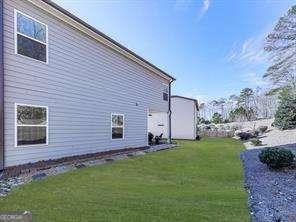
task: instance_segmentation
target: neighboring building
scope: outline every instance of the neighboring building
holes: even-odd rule
[[[171,137],[174,139],[196,139],[197,133],[197,121],[198,107],[198,103],[196,99],[189,98],[181,96],[177,96],[173,95],[175,96],[171,96]],[[170,121],[169,115],[165,112],[156,112],[150,111],[148,119],[148,131],[151,132],[154,136],[158,136],[162,134],[164,138],[168,138],[169,133],[168,128]]]
[[[175,139],[196,139],[197,133],[197,121],[198,103],[196,99],[189,98],[181,96],[171,96],[171,130],[172,138]]]
[[[168,119],[166,135],[170,139],[170,86],[174,78],[121,45],[52,2],[47,0],[0,0],[0,107],[0,170],[6,167],[43,160],[54,159],[70,156],[124,148],[147,146],[148,120],[149,113],[165,113]]]

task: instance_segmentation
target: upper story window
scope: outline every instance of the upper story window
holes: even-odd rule
[[[16,120],[16,146],[44,144],[48,144],[48,108],[43,106],[36,106],[30,105],[16,104],[16,111],[15,116]]]
[[[44,24],[31,17],[24,14],[16,10],[15,11],[15,53],[25,56],[47,63],[48,61],[48,27]]]
[[[111,123],[112,135],[112,139],[123,139],[124,137],[124,115],[122,114],[111,114]]]
[[[163,99],[164,101],[168,101],[169,93],[168,85],[164,84],[163,85]]]

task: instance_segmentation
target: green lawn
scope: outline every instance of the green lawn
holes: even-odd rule
[[[91,221],[142,222],[209,221],[214,222],[219,221],[249,221],[249,216],[247,208],[247,196],[243,188],[243,177],[239,154],[243,147],[241,143],[232,139],[205,139],[197,142],[187,141],[177,141],[182,146],[177,149],[151,153],[147,155],[98,166],[76,170],[22,186],[15,190],[5,198],[0,198],[0,211],[15,211],[28,210],[32,212],[34,221],[40,222],[45,221],[55,222],[76,221]]]

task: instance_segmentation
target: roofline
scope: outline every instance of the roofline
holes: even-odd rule
[[[171,98],[179,98],[192,101],[195,103],[197,110],[199,110],[198,101],[199,100],[187,97],[176,95],[172,95]]]
[[[57,4],[50,0],[40,0],[43,2],[57,10],[67,16],[74,20],[76,22],[77,22],[88,29],[94,32],[101,37],[115,45],[127,53],[143,62],[147,65],[151,67],[164,75],[173,81],[177,80],[175,78],[156,66],[151,63],[131,50],[124,46],[105,34],[94,27],[87,23],[68,11]],[[37,5],[36,1],[29,0],[34,4]]]

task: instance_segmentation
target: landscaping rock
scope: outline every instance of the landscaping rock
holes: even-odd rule
[[[10,173],[5,176],[0,174],[0,196],[6,196],[13,188],[22,184],[31,182],[33,180],[39,180],[51,175],[55,175],[79,168],[83,168],[89,166],[99,165],[104,164],[107,162],[112,162],[118,160],[125,159],[129,154],[133,156],[138,155],[143,155],[147,152],[154,152],[159,150],[171,148],[176,147],[176,145],[161,144],[163,145],[148,147],[142,151],[135,151],[135,149],[127,149],[120,153],[109,154],[108,158],[100,158],[88,160],[81,160],[81,162],[72,163],[66,162],[64,163],[61,161],[56,162],[60,165],[55,165],[50,167],[46,165],[42,166],[42,170],[34,168],[27,168],[18,167],[10,169]],[[18,177],[11,177],[7,179],[7,175],[12,175],[14,174],[18,174]]]
[[[47,175],[47,174],[43,172],[39,172],[41,173],[38,173],[32,176],[32,179],[35,180],[39,180],[44,179]]]
[[[56,166],[54,169],[54,172],[57,174],[66,172],[67,170],[66,166],[62,165],[58,165],[60,166]]]
[[[4,196],[8,194],[11,190],[13,188],[19,185],[23,184],[23,182],[21,178],[15,177],[13,178],[12,178],[0,180],[0,196]]]
[[[82,163],[76,163],[75,166],[75,168],[79,169],[87,167],[86,166],[86,165]]]
[[[271,170],[264,164],[259,161],[258,155],[262,149],[254,149],[242,152],[241,157],[243,163],[245,174],[245,186],[249,193],[249,206],[251,213],[252,221],[259,222],[271,222],[275,221],[296,222],[296,169],[288,168],[281,170]],[[295,154],[296,152],[296,144],[292,145],[286,145],[281,147],[289,149]]]

